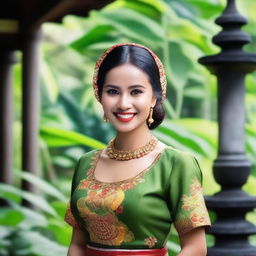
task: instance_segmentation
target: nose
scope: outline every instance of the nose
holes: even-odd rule
[[[125,94],[121,94],[118,101],[117,105],[118,109],[124,111],[122,110],[126,110],[130,108],[131,106],[131,101],[129,97],[129,95],[128,95],[124,93]]]

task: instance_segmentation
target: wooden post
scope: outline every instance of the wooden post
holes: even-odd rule
[[[14,62],[15,64],[15,55],[14,51],[4,51],[0,53],[0,182],[11,184],[12,182],[12,126],[13,128],[12,121],[13,116],[12,113],[12,69],[11,67]]]
[[[34,174],[38,174],[39,164],[38,158],[39,156],[38,136],[39,134],[40,102],[40,95],[38,67],[39,61],[39,46],[41,35],[41,30],[39,29],[32,32],[22,34],[24,37],[22,50],[23,56],[22,62],[23,66],[23,74],[22,82],[23,80],[22,90],[23,94],[22,99],[23,104],[22,111],[22,122],[23,126],[22,135],[22,167],[23,171],[26,171]],[[27,191],[34,192],[36,189],[29,182],[23,181],[22,185],[22,189]],[[28,202],[24,201],[22,205],[32,206]]]

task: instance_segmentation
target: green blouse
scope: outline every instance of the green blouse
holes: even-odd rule
[[[158,155],[153,163],[147,168],[134,177],[120,182],[109,183],[101,182],[95,179],[94,172],[101,150],[94,150],[82,155],[76,166],[72,184],[71,199],[65,217],[65,221],[74,227],[81,229],[84,233],[89,245],[104,248],[140,249],[147,248],[162,248],[167,242],[172,222],[180,235],[181,235],[197,227],[210,225],[209,215],[205,206],[201,185],[202,179],[202,174],[198,163],[195,157],[190,154],[168,146]]]

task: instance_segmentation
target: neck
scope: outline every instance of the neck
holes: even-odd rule
[[[152,135],[149,130],[147,126],[146,129],[141,129],[126,133],[122,133],[118,132],[117,133],[115,141],[115,148],[119,150],[131,150],[139,148],[143,146],[149,142],[152,137]]]

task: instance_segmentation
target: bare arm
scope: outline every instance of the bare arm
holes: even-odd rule
[[[176,256],[206,256],[207,250],[206,248],[205,231],[203,227],[199,227],[201,228],[196,228],[185,234],[181,236],[180,237],[181,249],[180,253]]]
[[[74,228],[73,229],[72,237],[68,252],[67,256],[87,256],[85,255],[86,245],[86,241],[83,233],[80,229]]]

